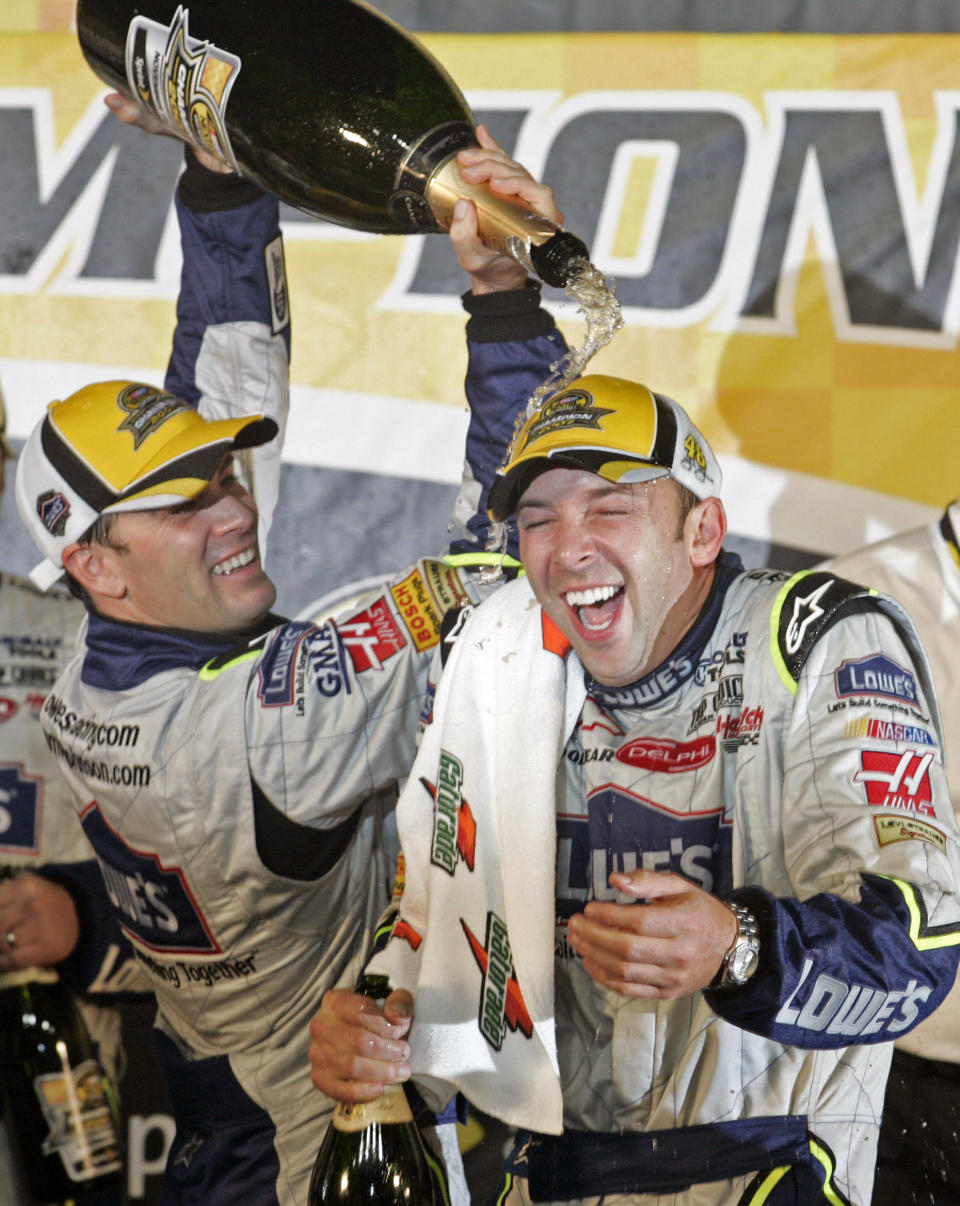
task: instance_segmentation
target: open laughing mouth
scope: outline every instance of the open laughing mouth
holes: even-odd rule
[[[609,628],[618,614],[623,593],[623,588],[614,586],[600,586],[582,590],[571,590],[564,593],[563,597],[568,606],[574,613],[580,625],[588,631],[601,632]]]
[[[227,559],[214,566],[212,571],[214,575],[228,575],[241,568],[255,561],[257,556],[255,549],[250,548]]]

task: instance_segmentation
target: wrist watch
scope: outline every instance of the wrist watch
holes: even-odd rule
[[[732,944],[726,952],[717,975],[708,987],[711,989],[741,988],[753,975],[758,967],[760,946],[758,929],[755,917],[748,909],[731,901],[724,901],[726,905],[733,913],[737,921],[737,933]]]

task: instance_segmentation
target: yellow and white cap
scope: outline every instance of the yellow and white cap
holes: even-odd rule
[[[669,475],[700,499],[719,495],[722,474],[714,453],[684,410],[673,400],[636,383],[611,376],[587,374],[547,399],[524,423],[514,439],[508,458],[499,471],[489,493],[488,510],[492,518],[502,522],[513,513],[521,496],[535,477],[550,468],[566,467],[587,470],[616,483],[642,482]]]
[[[63,575],[62,551],[83,536],[102,514],[172,507],[197,496],[209,483],[227,450],[258,446],[275,438],[278,428],[272,419],[257,414],[219,421],[205,421],[194,408],[160,388],[128,380],[95,383],[49,405],[46,414],[29,435],[18,458],[15,493],[19,512],[44,559],[29,575],[44,590]]]

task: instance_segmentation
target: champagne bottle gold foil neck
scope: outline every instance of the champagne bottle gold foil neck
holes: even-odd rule
[[[511,240],[518,240],[525,246],[540,245],[554,236],[560,228],[549,219],[531,212],[521,202],[497,196],[485,185],[470,184],[463,180],[457,160],[454,156],[444,161],[431,175],[426,184],[425,193],[428,204],[438,223],[445,230],[450,227],[454,207],[458,199],[465,198],[473,202],[477,210],[480,236],[487,245],[515,255]]]
[[[374,1124],[394,1125],[413,1123],[413,1115],[405,1094],[401,1085],[394,1084],[385,1086],[383,1093],[373,1101],[362,1103],[338,1103],[333,1114],[332,1125],[338,1131],[349,1133],[361,1131]]]

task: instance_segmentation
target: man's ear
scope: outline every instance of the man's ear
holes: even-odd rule
[[[687,541],[691,564],[695,566],[704,566],[712,564],[719,555],[727,529],[725,510],[719,498],[710,497],[695,504],[688,515],[684,527],[684,534]]]
[[[84,589],[91,598],[99,597],[117,599],[125,597],[126,585],[119,571],[117,551],[104,545],[83,543],[75,543],[66,547],[62,555],[64,568]]]

